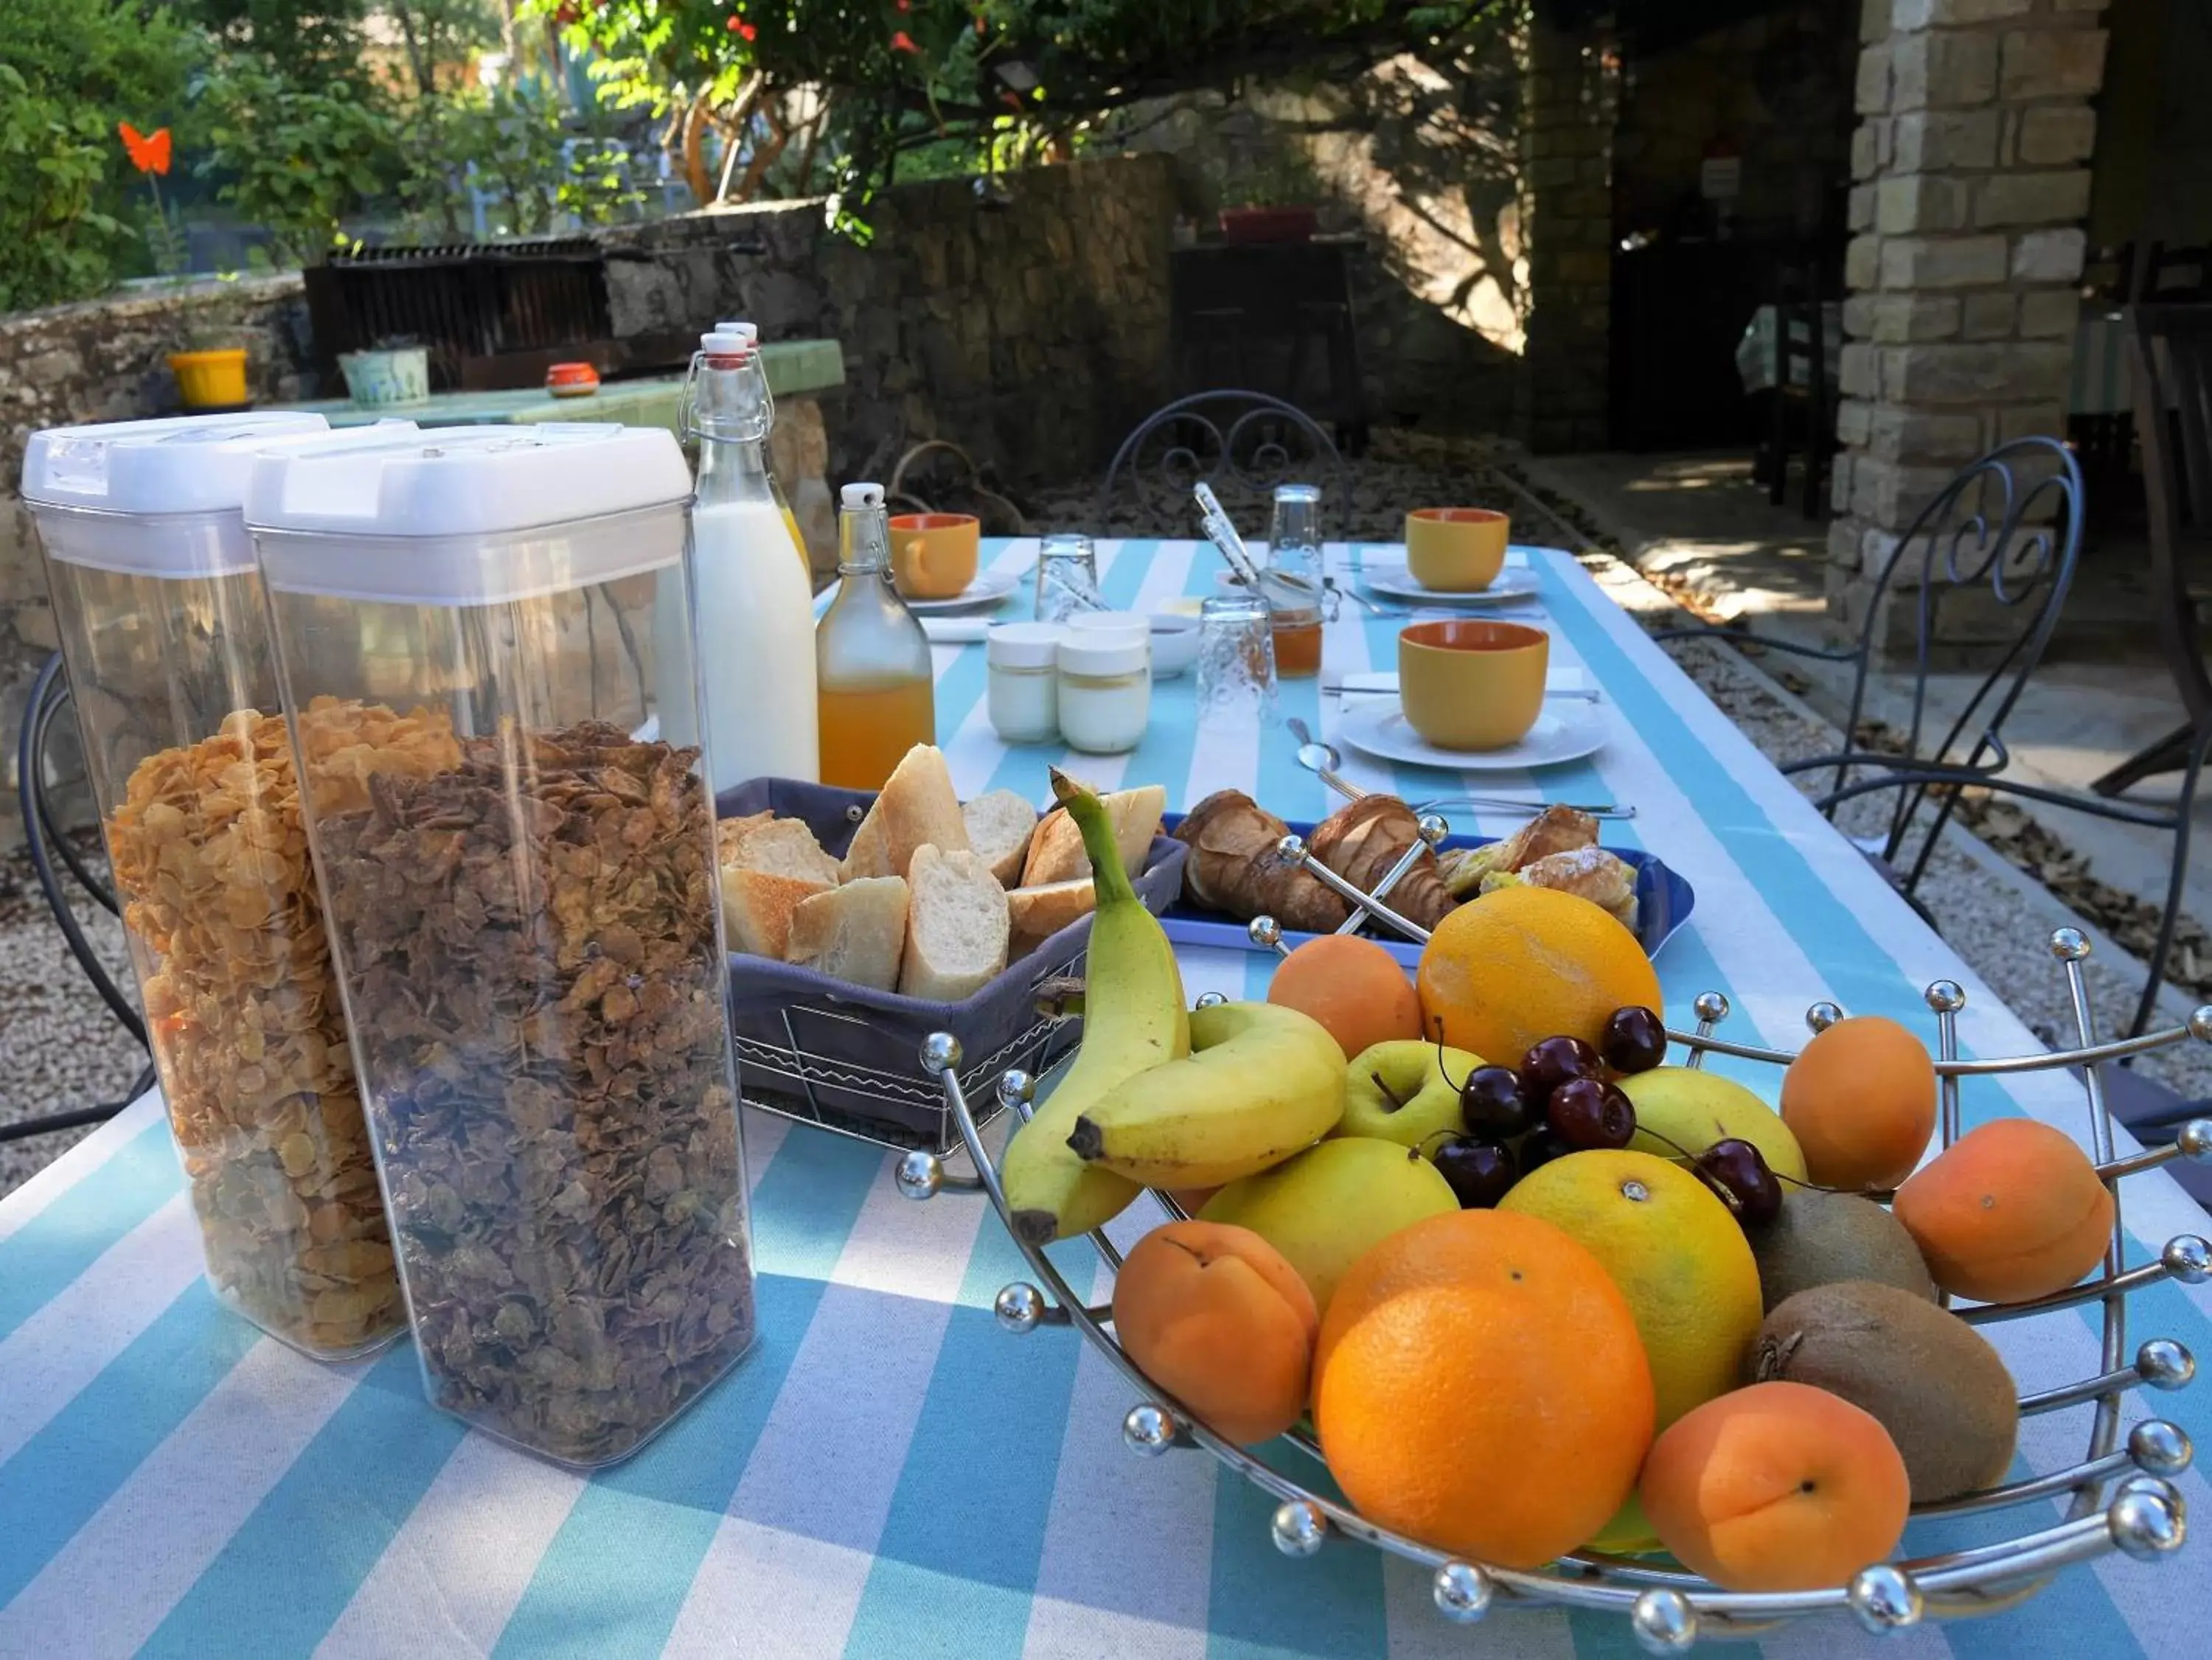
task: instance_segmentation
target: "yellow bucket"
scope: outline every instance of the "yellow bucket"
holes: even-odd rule
[[[173,353],[167,360],[176,379],[183,404],[187,409],[236,407],[247,403],[246,351],[243,347]]]

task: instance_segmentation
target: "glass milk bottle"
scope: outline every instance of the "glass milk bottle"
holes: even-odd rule
[[[821,783],[857,790],[878,791],[910,747],[934,742],[933,664],[927,636],[890,582],[888,518],[881,485],[855,482],[843,487],[840,520],[840,591],[816,630],[815,646],[820,720]]]
[[[700,444],[691,536],[697,670],[711,785],[717,795],[758,776],[816,781],[818,765],[811,585],[802,560],[793,560],[788,518],[775,495],[765,458],[774,409],[751,333],[718,330],[703,336],[693,371],[694,425]],[[665,738],[676,744],[700,741],[684,728],[690,700],[672,686],[663,686],[660,702]],[[668,674],[688,656],[659,638],[658,658]],[[663,633],[684,616],[681,606],[663,603],[656,614]]]
[[[813,586],[811,557],[796,517],[772,469],[765,469],[770,494],[778,507],[799,558],[801,571],[805,574],[811,593]],[[716,324],[715,333],[741,336],[757,352],[757,326],[744,321],[728,321]],[[762,363],[762,375],[764,395],[772,395],[766,385],[765,363]]]

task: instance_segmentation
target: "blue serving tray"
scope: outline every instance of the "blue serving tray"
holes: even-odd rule
[[[1608,849],[1634,869],[1638,904],[1637,935],[1648,956],[1654,957],[1692,913],[1696,898],[1690,884],[1653,855],[1638,849]],[[1249,950],[1262,949],[1251,941],[1246,924],[1197,906],[1180,896],[1160,918],[1170,941],[1181,944]],[[1366,934],[1409,967],[1417,964],[1422,949],[1419,943],[1394,937],[1387,928],[1375,924]],[[1500,839],[1452,834],[1440,845],[1444,849],[1480,846]],[[1172,812],[1164,816],[1164,833],[1173,835],[1186,815]],[[1286,930],[1281,938],[1291,948],[1316,936]],[[1316,827],[1313,824],[1291,821],[1290,832],[1310,839]]]

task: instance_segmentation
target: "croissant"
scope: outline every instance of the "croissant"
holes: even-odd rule
[[[1290,827],[1239,791],[1221,791],[1209,796],[1192,809],[1174,833],[1191,849],[1185,869],[1184,893],[1194,903],[1245,921],[1263,914],[1274,918],[1285,930],[1331,933],[1349,916],[1349,906],[1310,874],[1283,859],[1276,848]]]
[[[1311,851],[1328,868],[1370,894],[1403,853],[1419,841],[1417,817],[1401,799],[1376,793],[1348,803],[1316,827],[1310,842]],[[1424,928],[1433,929],[1458,903],[1445,885],[1433,851],[1426,848],[1385,899],[1392,909]]]

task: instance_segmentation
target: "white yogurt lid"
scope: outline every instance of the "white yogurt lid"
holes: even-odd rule
[[[31,434],[25,453],[20,494],[33,506],[54,506],[139,515],[234,510],[243,504],[256,449],[273,438],[329,431],[324,416],[307,412],[252,411],[235,414],[122,421],[45,429]]]
[[[1064,632],[1058,623],[1015,622],[991,626],[986,633],[987,664],[1013,668],[1047,669],[1054,667]]]
[[[1072,633],[1060,642],[1057,652],[1057,665],[1061,672],[1091,676],[1113,676],[1148,671],[1150,667],[1150,633],[1139,636],[1110,630],[1085,635]]]

